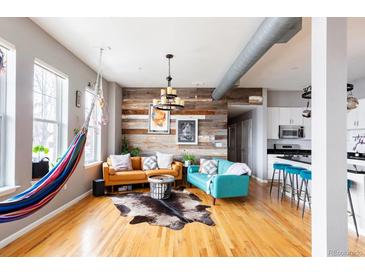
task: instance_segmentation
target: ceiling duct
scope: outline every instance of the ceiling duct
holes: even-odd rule
[[[213,91],[212,96],[213,100],[218,100],[223,97],[226,92],[233,88],[235,84],[275,43],[287,43],[302,27],[302,21],[301,17],[267,17],[261,24],[251,39],[228,70],[219,84]]]

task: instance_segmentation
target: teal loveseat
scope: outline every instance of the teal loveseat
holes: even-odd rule
[[[218,161],[218,171],[217,175],[213,177],[211,185],[206,182],[210,180],[210,177],[206,174],[199,173],[199,165],[193,165],[188,167],[187,174],[187,182],[197,187],[205,192],[207,192],[208,185],[210,187],[209,193],[213,198],[213,206],[217,198],[243,197],[248,196],[249,188],[250,176],[246,175],[225,175],[225,173],[229,167],[234,163],[223,159],[213,159]]]

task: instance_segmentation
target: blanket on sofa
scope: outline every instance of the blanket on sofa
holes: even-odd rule
[[[223,175],[238,175],[236,176],[246,175],[251,176],[252,172],[250,168],[244,163],[235,163],[231,165]],[[211,186],[214,179],[217,175],[213,175],[213,176],[209,178],[210,179],[206,182],[207,184],[206,190],[207,189],[206,193],[209,194],[210,194],[211,190]]]

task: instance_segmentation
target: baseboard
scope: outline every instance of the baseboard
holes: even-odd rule
[[[251,175],[251,177],[255,179],[257,182],[261,183],[265,183],[265,185],[268,181],[259,177],[255,176],[256,175]]]
[[[92,191],[90,190],[86,192],[67,203],[55,210],[51,212],[32,223],[16,232],[15,233],[0,241],[0,248],[2,248],[6,246],[28,232],[32,230],[46,221],[70,207],[89,195]]]

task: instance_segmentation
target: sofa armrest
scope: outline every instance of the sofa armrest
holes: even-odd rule
[[[188,168],[187,172],[190,173],[195,173],[199,172],[199,165],[190,165]]]
[[[106,184],[109,182],[109,166],[107,162],[103,162],[102,168],[103,178]]]
[[[182,163],[178,161],[174,161],[171,166],[173,170],[177,171],[178,173],[178,177],[177,175],[176,179],[181,180],[182,178],[182,173],[183,165]]]
[[[212,190],[212,195],[217,198],[231,197],[240,196],[247,196],[249,191],[249,185],[250,177],[247,175],[240,175],[242,176],[234,175],[218,175],[213,179]]]

